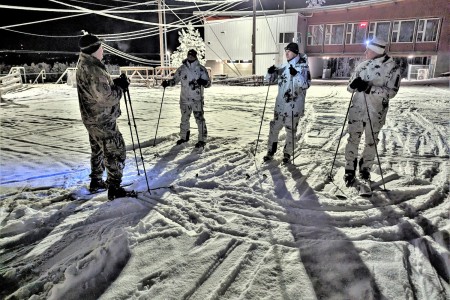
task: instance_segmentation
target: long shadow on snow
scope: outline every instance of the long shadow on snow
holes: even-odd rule
[[[296,188],[301,196],[308,195],[307,209],[313,209],[316,216],[307,224],[301,225],[291,224],[291,231],[299,251],[300,261],[304,266],[313,286],[317,299],[355,299],[354,291],[359,291],[361,297],[368,299],[385,299],[368,267],[362,260],[358,251],[351,240],[337,228],[333,224],[332,216],[314,209],[321,207],[313,189],[308,184],[305,178],[295,166],[287,165],[288,170],[297,181]],[[279,198],[283,198],[290,193],[283,180],[278,179],[284,177],[278,165],[269,169],[274,182],[281,183],[276,186],[276,194]],[[291,220],[298,218],[298,214],[291,212],[292,207],[280,201],[286,210],[287,218]],[[334,239],[320,238],[324,230]],[[306,237],[303,231],[304,225],[309,229]],[[315,241],[310,239],[311,235],[317,237]]]
[[[425,209],[439,205],[448,198],[448,186],[444,186],[441,191],[435,190],[428,201],[419,208],[407,203],[410,197],[403,197],[402,202],[395,205],[382,205],[373,197],[369,198],[374,207],[378,209],[385,216],[384,220],[388,222],[390,226],[399,226],[402,234],[401,238],[420,250],[434,268],[441,279],[448,283],[450,278],[447,262],[444,256],[440,253],[435,248],[430,245],[430,241],[424,238],[424,235],[437,242],[435,237],[439,236],[444,241],[444,245],[440,245],[449,249],[449,233],[444,230],[441,230],[422,214]],[[392,191],[388,191],[385,195],[390,202],[395,203],[392,198],[398,197],[398,192]],[[423,229],[423,233],[419,232],[411,223],[404,220],[405,216]],[[400,209],[404,212],[400,214],[396,208]]]
[[[24,268],[24,272],[16,278],[21,282],[7,282],[3,280],[3,284],[10,284],[10,288],[6,287],[2,295],[9,295],[13,299],[24,292],[28,297],[46,292],[48,282],[68,283],[72,286],[59,293],[65,300],[76,299],[97,299],[118,276],[127,263],[130,256],[127,240],[124,228],[136,226],[140,221],[144,217],[152,210],[155,205],[141,202],[140,200],[131,198],[122,198],[99,205],[95,211],[86,218],[81,219],[74,223],[60,238],[56,233],[55,242],[42,252],[35,255],[22,258],[20,264]],[[125,212],[121,209],[114,208],[117,201],[135,201],[135,209],[128,206],[120,206],[131,210]],[[58,220],[58,224],[53,224],[51,229],[45,230],[46,234],[42,239],[51,233],[54,228],[70,215],[68,214]],[[64,280],[65,274],[72,274],[71,278]],[[51,239],[47,243],[52,243]]]

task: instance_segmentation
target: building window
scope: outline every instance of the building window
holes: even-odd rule
[[[279,43],[281,44],[285,44],[293,42],[301,44],[301,33],[298,33],[288,32],[286,33],[280,33],[279,36]]]
[[[322,45],[323,43],[323,33],[324,25],[310,25],[309,27],[308,25],[307,45]]]
[[[345,43],[348,44],[361,44],[365,42],[367,25],[367,22],[363,22],[359,23],[348,23],[347,25],[346,38]]]
[[[393,24],[391,42],[396,43],[406,42],[409,43],[413,41],[414,30],[415,24],[415,20],[406,20],[404,21],[394,21]]]
[[[417,36],[416,41],[419,42],[433,42],[437,41],[437,35],[439,24],[439,19],[419,19],[418,27],[417,32]]]
[[[326,25],[325,34],[325,44],[330,45],[338,45],[343,44],[344,28],[344,24],[328,24]]]
[[[369,40],[374,39],[372,38],[376,37],[383,40],[387,42],[388,40],[390,27],[390,23],[391,22],[388,21],[384,22],[371,22],[369,26],[369,34],[368,36]]]

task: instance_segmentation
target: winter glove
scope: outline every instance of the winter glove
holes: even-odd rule
[[[292,65],[290,65],[289,70],[291,76],[295,76],[298,72]]]
[[[169,86],[170,86],[170,82],[167,80],[163,80],[161,85],[164,89]]]
[[[275,73],[276,69],[276,68],[273,64],[270,68],[269,66],[267,73],[268,71],[268,74],[272,74]]]
[[[197,84],[201,86],[206,86],[208,83],[208,81],[204,79],[200,78],[198,79],[197,80]]]
[[[358,77],[354,79],[350,85],[350,88],[355,89],[359,92],[363,92],[364,91],[367,93],[369,93],[371,87],[370,87],[368,82],[361,79],[361,77]]]
[[[122,73],[119,78],[114,79],[113,81],[115,85],[119,86],[123,90],[127,90],[129,85],[130,85],[130,81],[129,80],[126,76],[126,75]]]

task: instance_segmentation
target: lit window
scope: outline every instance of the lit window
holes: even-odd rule
[[[367,22],[363,22],[359,23],[351,23],[347,24],[346,38],[345,43],[348,44],[363,44],[366,38],[366,36]]]
[[[413,37],[415,24],[415,20],[406,20],[404,21],[394,21],[392,31],[391,42],[396,43],[407,42],[409,43],[413,41]]]
[[[322,45],[323,43],[323,37],[324,25],[310,25],[309,27],[308,25],[307,44],[308,45]]]
[[[388,41],[390,27],[390,23],[389,21],[385,22],[371,22],[369,26],[369,30],[368,39],[370,40],[374,38],[375,37],[379,38],[385,41]]]
[[[327,24],[325,30],[325,39],[324,43],[328,45],[338,45],[343,44],[344,28],[344,24]]]
[[[419,42],[433,42],[437,41],[437,36],[439,25],[439,19],[419,19],[416,41]]]
[[[285,33],[280,33],[279,36],[279,43],[281,44],[285,44],[293,42],[299,43],[300,45],[301,41],[301,33],[287,32]]]

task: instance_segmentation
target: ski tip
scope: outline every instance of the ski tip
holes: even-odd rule
[[[371,198],[373,194],[371,193],[361,193],[358,195],[364,198]]]

